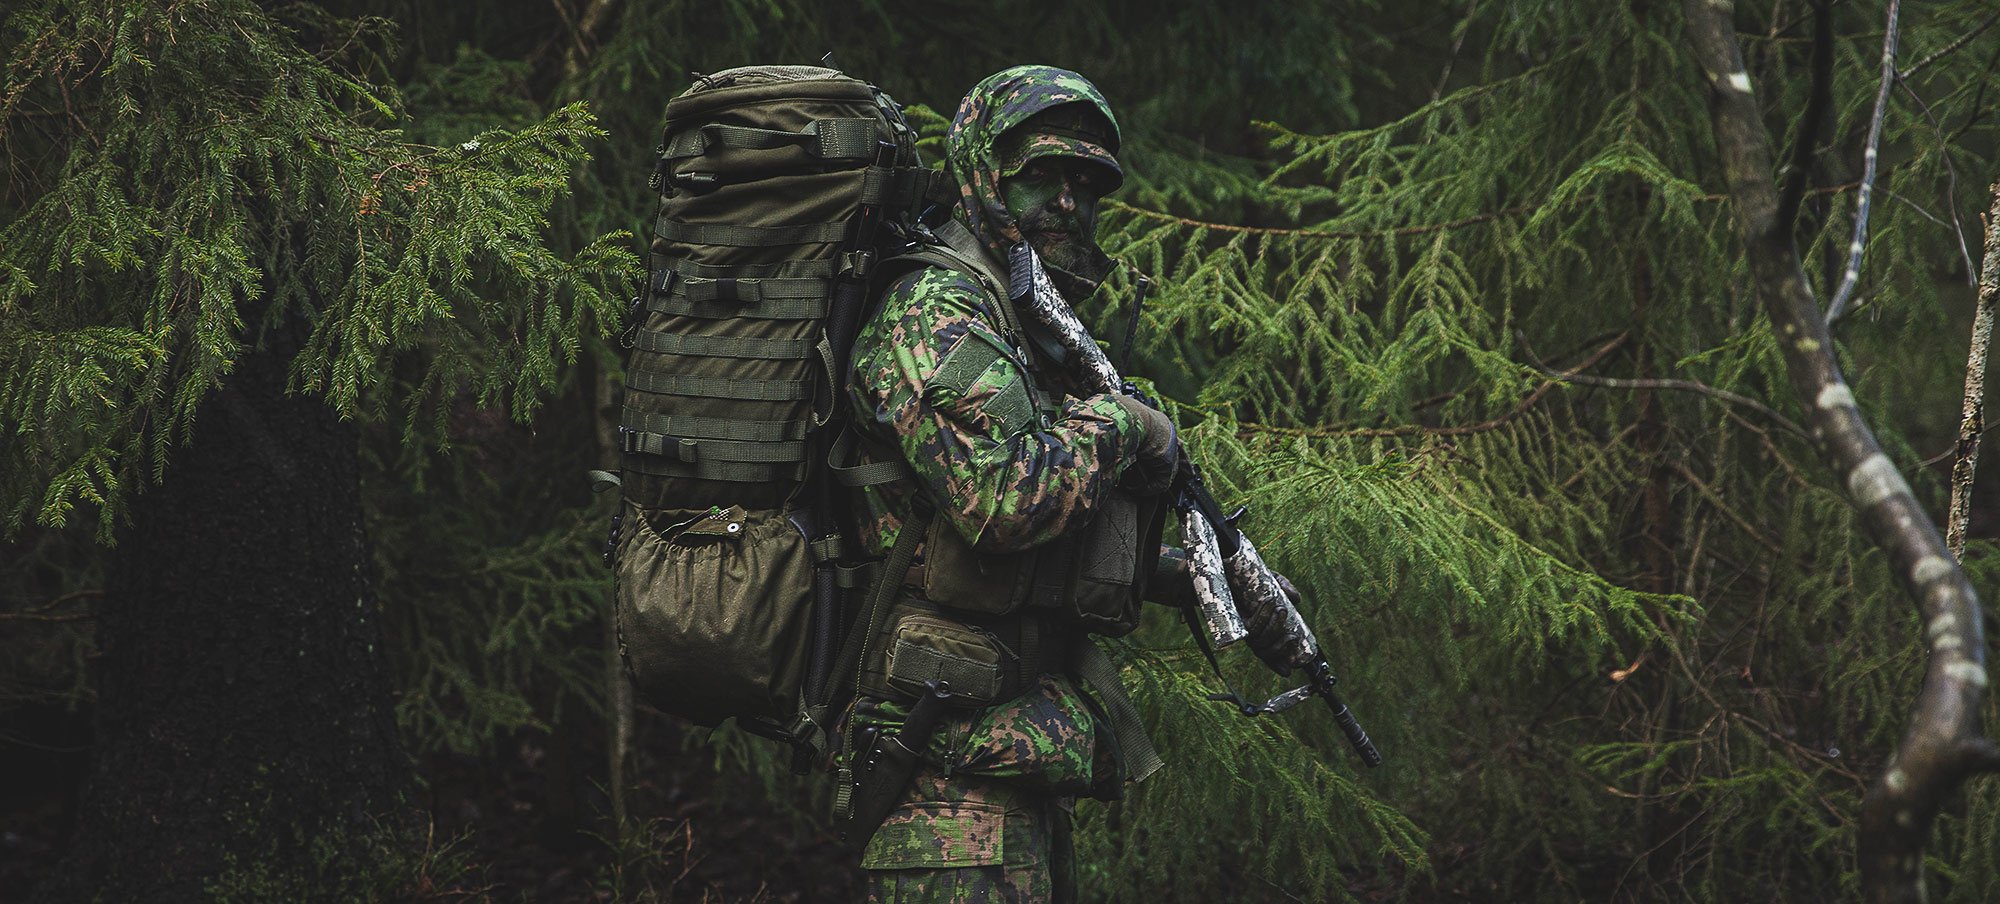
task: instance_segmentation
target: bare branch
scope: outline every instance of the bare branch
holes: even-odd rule
[[[1924,682],[1905,732],[1880,779],[1869,788],[1862,805],[1858,857],[1866,896],[1877,902],[1918,902],[1924,900],[1923,855],[1939,812],[1957,794],[1966,778],[1993,762],[1993,744],[1980,732],[1979,717],[1987,686],[1983,616],[1976,593],[1936,528],[1861,416],[1832,351],[1832,341],[1787,227],[1777,221],[1778,193],[1773,177],[1771,144],[1732,27],[1735,5],[1729,0],[1683,0],[1690,47],[1707,78],[1715,144],[1732,195],[1734,220],[1756,291],[1775,330],[1793,390],[1810,416],[1811,432],[1826,462],[1842,476],[1860,519],[1921,614],[1928,656]]]
[[[1355,239],[1401,237],[1451,231],[1507,217],[1536,213],[1542,208],[1539,204],[1519,205],[1472,215],[1450,221],[1371,230],[1331,230],[1302,228],[1253,226],[1206,221],[1141,207],[1114,200],[1104,200],[1101,207],[1141,217],[1194,229],[1224,233],[1318,239]],[[1857,189],[1861,183],[1854,181],[1840,184],[1813,188],[1805,193],[1812,196],[1838,194]],[[1720,202],[1730,200],[1726,194],[1708,194],[1691,197],[1693,201]],[[1599,200],[1603,195],[1592,193],[1576,196],[1577,201]]]
[[[1517,337],[1534,367],[1550,379],[1570,383],[1621,389],[1667,389],[1693,392],[1752,409],[1763,415],[1782,428],[1802,438],[1809,437],[1805,429],[1761,401],[1726,390],[1719,389],[1697,381],[1667,378],[1616,378],[1557,372],[1547,367],[1527,346],[1524,338],[1517,331]]]
[[[1431,426],[1419,424],[1408,424],[1392,427],[1359,428],[1355,427],[1292,428],[1244,422],[1237,425],[1243,432],[1312,437],[1372,437],[1379,438],[1420,435],[1429,436],[1462,436],[1479,434],[1497,429],[1529,411],[1563,379],[1597,364],[1627,341],[1629,334],[1621,332],[1594,352],[1569,372],[1559,373],[1550,372],[1550,378],[1539,386],[1507,412],[1477,424],[1453,426]]]
[[[1849,247],[1848,261],[1840,282],[1826,310],[1825,321],[1829,326],[1842,315],[1851,301],[1858,281],[1868,229],[1871,202],[1879,155],[1880,140],[1891,90],[1896,81],[1895,54],[1899,36],[1900,0],[1889,0],[1881,67],[1881,76],[1864,154],[1863,174],[1859,191],[1853,237]]]
[[[1906,80],[1936,61],[1962,48],[2000,20],[2000,12],[1996,12],[1974,28],[1959,36],[1942,48],[1930,54],[1898,73],[1897,79]]]
[[[1984,255],[1979,280],[1978,300],[1969,347],[1961,421],[1952,476],[1952,492],[1946,532],[1947,544],[1955,556],[1962,555],[1984,422],[1985,372],[1994,325],[1996,301],[2000,301],[2000,182],[1992,186],[1993,202],[1985,218]]]
[[[75,622],[92,620],[96,618],[96,613],[55,614],[57,615],[29,613],[0,613],[0,621],[23,621],[53,623]]]
[[[1478,9],[1478,0],[1472,0],[1468,4],[1466,15],[1452,32],[1452,43],[1446,63],[1431,96],[1431,100],[1434,104],[1440,99],[1450,79],[1454,66]]]

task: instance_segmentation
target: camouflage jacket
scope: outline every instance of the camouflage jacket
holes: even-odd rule
[[[1102,493],[1120,477],[1142,437],[1142,427],[1108,395],[1063,396],[1059,411],[1045,422],[1032,404],[1021,404],[1052,389],[1034,385],[1025,353],[1003,340],[984,292],[972,278],[954,271],[924,267],[897,280],[885,291],[880,312],[865,325],[856,346],[852,399],[861,426],[881,447],[893,446],[911,468],[933,506],[977,552],[1016,552],[1045,544],[1087,524]],[[886,555],[913,503],[909,489],[893,485],[863,490],[863,547]],[[941,366],[964,342],[986,347],[967,350],[998,356],[967,385],[940,373]]]
[[[1019,398],[1031,385],[1029,352],[1010,346],[1000,333],[990,300],[970,276],[927,267],[900,277],[884,290],[878,310],[857,335],[853,360],[852,401],[864,433],[900,452],[942,516],[979,552],[1016,552],[1051,542],[1088,523],[1105,489],[1117,481],[1143,437],[1142,428],[1109,395],[1063,396],[1058,381],[1045,379],[1026,396],[1052,392],[1062,403],[1046,422]],[[1025,66],[1002,71],[980,83],[964,98],[947,138],[947,166],[962,191],[956,216],[998,260],[1022,235],[1000,196],[996,139],[1042,110],[1068,103],[1092,103],[1110,119],[1110,108],[1096,88],[1073,73],[1049,67]],[[907,491],[871,488],[863,493],[863,547],[874,554],[886,554],[911,504]],[[964,343],[988,345],[1001,355],[965,387],[945,386],[939,379],[940,364]]]

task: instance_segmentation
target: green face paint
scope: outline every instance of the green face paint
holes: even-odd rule
[[[1000,180],[1000,190],[1009,212],[1015,216],[1024,237],[1050,265],[1078,272],[1098,269],[1090,264],[1102,256],[1095,243],[1095,217],[1104,177],[1094,164],[1078,160],[1046,157],[1033,160],[1018,173]]]

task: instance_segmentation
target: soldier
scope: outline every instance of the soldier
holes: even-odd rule
[[[1028,65],[993,74],[962,99],[947,140],[947,168],[960,187],[954,246],[985,268],[922,266],[891,280],[855,344],[852,393],[866,460],[906,462],[914,479],[860,490],[864,543],[886,555],[902,531],[923,523],[921,558],[863,667],[863,696],[849,722],[895,725],[909,712],[913,675],[950,675],[955,707],[931,737],[921,767],[863,852],[869,901],[1071,900],[1074,896],[1070,809],[1075,796],[1117,797],[1126,778],[1142,778],[1159,763],[1089,633],[1124,633],[1136,623],[1137,592],[1157,557],[1161,504],[1180,451],[1173,423],[1161,413],[1129,397],[1082,392],[1056,347],[989,288],[1015,242],[1032,245],[1072,305],[1094,290],[1112,266],[1094,239],[1096,204],[1122,182],[1118,128],[1106,100],[1088,80],[1068,70]]]

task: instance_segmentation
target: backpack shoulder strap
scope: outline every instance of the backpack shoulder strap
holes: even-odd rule
[[[934,241],[926,241],[896,256],[890,263],[919,264],[957,271],[973,278],[987,294],[991,309],[999,320],[1000,333],[1011,342],[1017,343],[1021,324],[1010,300],[1008,282],[1004,271],[996,266],[976,237],[962,224],[954,218],[931,232]]]

